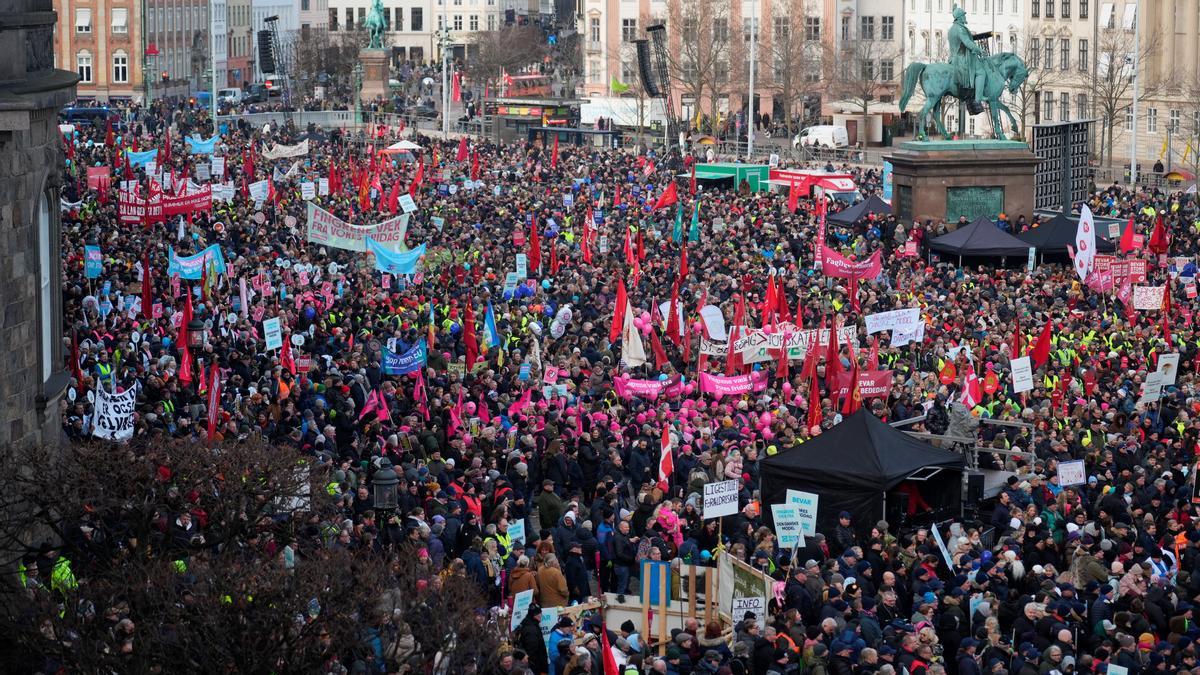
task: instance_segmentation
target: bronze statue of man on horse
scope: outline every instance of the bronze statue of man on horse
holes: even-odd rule
[[[949,96],[963,102],[971,114],[978,114],[987,106],[991,118],[994,138],[1005,139],[999,113],[1004,112],[1011,124],[1014,135],[1019,132],[1019,124],[1009,109],[1000,99],[1005,90],[1015,94],[1028,77],[1028,70],[1020,58],[1010,53],[986,54],[966,25],[966,14],[962,7],[955,5],[953,11],[954,22],[947,35],[950,57],[949,64],[929,64],[914,62],[905,69],[899,108],[903,113],[919,82],[926,99],[918,119],[918,138],[925,138],[927,118],[932,114],[937,128],[944,137],[950,137],[941,115],[940,105],[943,98]]]

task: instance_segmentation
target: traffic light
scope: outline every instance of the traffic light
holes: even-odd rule
[[[168,82],[170,78],[169,79],[169,75],[168,71],[164,70],[161,73],[161,81],[164,82]]]
[[[276,68],[275,56],[273,49],[271,32],[267,30],[261,30],[257,32],[258,55],[261,73],[276,73]]]

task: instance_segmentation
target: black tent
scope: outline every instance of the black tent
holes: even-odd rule
[[[762,497],[765,513],[770,514],[768,505],[785,503],[788,488],[819,494],[817,530],[830,538],[837,525],[838,514],[843,510],[851,513],[856,530],[865,535],[885,513],[885,499],[889,511],[898,506],[902,498],[899,494],[888,494],[911,477],[914,485],[927,502],[934,507],[953,507],[957,516],[964,459],[960,453],[943,450],[904,434],[881,421],[863,408],[814,439],[763,459],[760,464]]]
[[[1078,218],[1058,213],[1048,221],[1044,221],[1036,227],[1015,236],[1027,245],[1037,248],[1039,254],[1056,253],[1066,253],[1068,245],[1074,247],[1074,240],[1078,225]],[[1117,246],[1097,232],[1096,237],[1096,248],[1098,252],[1114,252]]]
[[[828,216],[829,221],[842,224],[852,224],[866,217],[870,214],[885,215],[890,215],[892,211],[891,206],[875,195],[871,195],[861,202],[839,212]]]
[[[1001,230],[985,216],[981,216],[974,221],[951,232],[930,241],[930,247],[935,250],[960,256],[986,256],[990,257],[1011,256],[1026,256],[1030,245]]]

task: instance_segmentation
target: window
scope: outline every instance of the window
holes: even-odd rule
[[[355,28],[354,12],[353,8],[345,8],[346,30],[349,31],[353,31]]]
[[[785,16],[777,16],[773,18],[773,39],[777,42],[783,43],[788,39],[790,31],[789,17]]]
[[[1045,69],[1049,71],[1054,69],[1054,38],[1047,37],[1044,41],[1044,57]]]
[[[621,27],[622,35],[622,41],[627,42],[634,42],[637,38],[637,18],[631,19],[622,19]]]
[[[1087,39],[1079,39],[1079,58],[1078,69],[1082,72],[1087,72],[1089,69],[1090,60],[1089,59],[1089,44]]]
[[[399,7],[396,7],[392,15],[393,24],[390,30],[398,32],[403,30],[403,8]]]
[[[1070,18],[1071,14],[1071,4],[1072,0],[1062,0],[1061,7],[1061,11],[1060,16],[1063,18]]]
[[[1053,120],[1054,102],[1054,97],[1052,92],[1045,92],[1042,97],[1043,99],[1043,122],[1048,122]]]
[[[638,70],[636,61],[626,61],[621,63],[621,74],[620,81],[625,84],[632,84],[638,81]]]
[[[1060,41],[1060,70],[1067,71],[1070,67],[1070,38],[1062,38]]]
[[[875,17],[871,16],[864,16],[860,18],[860,31],[859,36],[860,40],[875,40]]]
[[[114,34],[126,34],[128,31],[128,10],[125,8],[113,8],[111,16],[111,32]]]
[[[726,59],[719,59],[713,64],[714,72],[714,80],[718,83],[728,82],[730,76],[730,70],[729,61]]]
[[[331,32],[338,32],[338,16],[336,8],[328,10],[329,14],[328,27]],[[237,37],[233,42],[237,43]]]
[[[682,39],[686,44],[693,45],[698,44],[699,30],[699,20],[695,17],[686,17],[683,22],[683,34]]]
[[[1133,30],[1136,24],[1137,14],[1137,4],[1133,2],[1127,2],[1124,8],[1124,12],[1122,22],[1122,28],[1128,31]]]
[[[595,59],[589,60],[588,73],[588,79],[591,84],[597,84],[602,82],[601,68],[599,60]]]
[[[391,8],[384,7],[383,11],[383,15],[385,26],[385,30],[392,31],[392,12]]]
[[[1076,118],[1081,119],[1087,119],[1090,115],[1088,104],[1088,95],[1085,93],[1080,93],[1076,95],[1076,105],[1077,109]]]
[[[474,14],[469,15],[468,30],[473,31],[479,31],[479,16]]]
[[[1091,0],[1079,0],[1079,10],[1078,14],[1080,19],[1087,19],[1089,16],[1089,9]]]
[[[1193,111],[1192,118],[1193,116],[1192,125],[1192,134],[1200,133],[1200,110],[1195,110],[1197,111]]]
[[[1180,130],[1181,117],[1180,110],[1176,109],[1171,109],[1169,115],[1170,115],[1168,129],[1169,133],[1178,134]]]
[[[1045,18],[1054,18],[1055,0],[1046,0],[1045,5]]]
[[[461,31],[463,28],[463,16],[460,14],[455,14],[453,17],[453,30],[457,31]]]
[[[884,82],[891,82],[895,78],[894,65],[894,61],[888,57],[880,60],[880,79]]]
[[[88,50],[82,50],[77,55],[77,72],[82,83],[90,83],[93,81],[92,74],[92,56]]]
[[[423,32],[423,8],[419,7],[411,7],[410,24],[411,24],[410,29],[413,32]]]
[[[1040,14],[1040,0],[1031,0],[1031,18],[1039,18]],[[1053,2],[1053,0],[1049,0],[1047,1]]]
[[[1158,125],[1157,120],[1158,113],[1156,107],[1151,107],[1147,109],[1147,131],[1150,133],[1156,133]]]
[[[1040,39],[1036,37],[1030,38],[1029,53],[1029,67],[1035,69],[1040,68]]]
[[[1134,122],[1134,118],[1132,110],[1130,107],[1126,107],[1125,118],[1125,127],[1131,129],[1132,129]]]
[[[76,8],[76,32],[83,34],[92,33],[92,18],[91,9],[85,8]]]
[[[880,39],[886,41],[891,41],[895,39],[895,17],[891,16],[883,16],[881,19],[881,32]]]
[[[112,78],[114,83],[128,83],[128,58],[127,53],[123,50],[117,50],[112,57],[113,63]]]
[[[589,37],[591,43],[596,44],[600,43],[601,37],[600,17],[593,17],[589,19],[590,30]]]
[[[745,17],[743,20],[743,33],[744,41],[748,44],[750,43],[752,34],[757,41],[757,18],[754,19],[754,25],[750,17]]]
[[[693,82],[697,79],[698,71],[696,61],[694,56],[689,56],[684,58],[683,63],[683,67],[684,79],[689,82]]]
[[[716,17],[713,21],[713,44],[719,46],[728,44],[729,40],[729,28],[727,18],[723,17]]]
[[[843,16],[841,19],[841,40],[848,43],[851,39],[851,17],[847,16]]]
[[[1115,19],[1114,7],[1114,3],[1102,3],[1100,10],[1099,26],[1110,30],[1115,27],[1114,23]]]
[[[865,81],[873,81],[875,78],[875,69],[874,62],[868,58],[862,58],[860,61],[860,69],[861,79]]]
[[[39,262],[39,286],[41,361],[42,382],[48,381],[55,367],[54,350],[54,328],[59,312],[54,308],[51,279],[55,271],[52,254],[55,243],[52,233],[52,223],[50,207],[47,197],[43,192],[38,201],[37,218]]]
[[[1070,98],[1068,92],[1061,92],[1059,96],[1059,113],[1061,121],[1068,121],[1070,118]]]
[[[304,11],[309,11],[310,9],[310,0],[301,0],[301,10]]]
[[[820,17],[805,17],[805,41],[816,42],[820,40]]]
[[[488,14],[486,23],[488,31],[494,31],[496,28],[496,16],[493,14]]]

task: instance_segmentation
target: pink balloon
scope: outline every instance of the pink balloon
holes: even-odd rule
[[[643,310],[640,316],[641,319],[646,322],[649,322],[651,318],[650,311]]]
[[[469,401],[464,404],[465,411],[469,414],[473,414],[476,410],[476,403]]]
[[[762,433],[763,438],[769,441],[773,439],[774,435],[773,431],[769,429],[765,429]]]
[[[543,400],[538,401],[537,406],[538,410],[546,410],[549,406],[548,401],[543,399]]]
[[[636,418],[637,423],[640,425],[645,424],[647,418],[645,413],[639,413]]]
[[[473,436],[469,433],[465,433],[463,436],[463,440],[465,445],[471,445],[473,441]]]
[[[789,394],[792,392],[793,388],[792,384],[789,382],[784,382],[782,386],[782,390],[785,394]]]
[[[763,412],[759,418],[759,423],[765,426],[770,424],[772,420],[771,413],[767,412]]]
[[[695,332],[699,332],[702,330],[703,326],[701,321],[698,320],[694,322],[692,327]]]
[[[639,329],[643,336],[649,336],[649,334],[651,329],[651,325],[647,323],[642,325]]]

